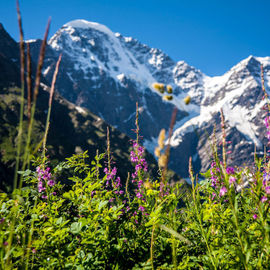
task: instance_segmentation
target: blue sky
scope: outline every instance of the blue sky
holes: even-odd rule
[[[270,0],[233,0],[199,0],[95,0],[20,0],[21,9],[23,17],[23,25],[26,39],[41,38],[43,34],[48,17],[52,17],[50,36],[56,32],[63,24],[74,19],[84,19],[104,24],[115,32],[119,32],[126,36],[131,36],[152,47],[161,49],[176,61],[183,60],[199,69],[207,75],[221,75],[238,62],[252,54],[256,56],[270,56]],[[18,30],[16,18],[15,0],[0,0],[0,21],[13,38],[18,39]]]

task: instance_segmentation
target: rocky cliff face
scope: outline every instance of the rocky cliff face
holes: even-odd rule
[[[60,70],[57,86],[59,91],[65,98],[79,106],[86,107],[106,121],[128,135],[133,136],[132,130],[135,117],[135,104],[138,100],[139,106],[141,133],[144,137],[144,143],[148,150],[153,152],[160,129],[168,129],[172,110],[175,105],[179,110],[172,140],[171,168],[183,176],[187,177],[187,165],[189,156],[193,156],[194,164],[197,171],[207,169],[211,156],[208,144],[208,134],[212,133],[214,125],[219,125],[220,121],[219,112],[222,107],[225,117],[227,137],[232,143],[229,147],[232,152],[230,156],[236,166],[252,162],[252,154],[255,145],[260,152],[265,142],[263,122],[261,109],[263,105],[260,75],[260,65],[264,65],[266,85],[269,90],[270,66],[270,58],[250,57],[242,61],[222,76],[210,77],[183,61],[175,62],[160,50],[151,48],[130,37],[124,37],[118,33],[114,33],[103,25],[82,20],[76,20],[66,24],[50,39],[43,74],[47,80],[51,79],[58,54],[63,53],[63,60]],[[154,82],[173,85],[173,101],[168,101],[163,99],[161,94],[151,87]],[[38,50],[38,41],[30,43],[33,55]],[[187,106],[182,100],[188,94],[191,98],[191,103]],[[221,137],[220,130],[217,126],[217,137]]]

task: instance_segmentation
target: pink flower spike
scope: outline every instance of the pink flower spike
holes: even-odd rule
[[[264,195],[261,199],[262,204],[263,203],[267,201],[267,197],[265,196]]]
[[[258,218],[257,214],[254,214],[253,217],[253,219],[257,219]]]

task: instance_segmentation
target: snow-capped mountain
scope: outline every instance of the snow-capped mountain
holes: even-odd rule
[[[135,102],[139,103],[141,133],[144,137],[144,144],[152,153],[156,145],[159,132],[162,128],[168,129],[174,105],[179,109],[172,139],[171,168],[184,177],[187,176],[187,166],[189,156],[193,156],[194,164],[197,170],[204,170],[208,167],[211,153],[208,140],[215,124],[217,125],[217,137],[220,137],[220,109],[223,109],[226,125],[227,138],[233,143],[228,147],[232,152],[230,156],[236,165],[252,162],[252,154],[255,144],[258,151],[262,151],[265,143],[263,121],[263,105],[260,74],[260,65],[264,65],[266,88],[270,88],[270,57],[261,58],[251,56],[239,63],[222,76],[210,77],[183,61],[175,62],[167,55],[160,50],[151,48],[130,37],[125,37],[118,33],[114,33],[104,25],[82,20],[75,20],[66,24],[53,35],[49,42],[43,74],[47,79],[51,79],[56,61],[59,54],[64,53],[57,84],[58,91],[66,98],[77,105],[87,108],[123,132],[134,137],[133,129],[135,120]],[[173,101],[168,101],[163,99],[161,94],[151,86],[155,82],[170,84],[173,88]],[[40,41],[30,41],[32,53],[36,58]],[[191,103],[186,106],[183,100],[188,94],[191,98]]]

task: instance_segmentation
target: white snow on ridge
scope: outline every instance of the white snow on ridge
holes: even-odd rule
[[[224,113],[225,121],[228,121],[229,126],[234,127],[240,131],[249,141],[253,141],[257,147],[261,147],[262,143],[258,140],[257,127],[252,121],[263,105],[262,102],[256,105],[256,106],[251,113],[248,108],[234,104],[235,100],[241,97],[242,94],[248,89],[253,88],[257,86],[257,82],[249,77],[244,80],[233,90],[229,92],[221,99],[217,101],[214,105],[210,105],[206,106],[202,105],[200,107],[200,111],[199,115],[193,114],[195,116],[191,118],[187,117],[187,122],[178,124],[180,127],[175,130],[172,139],[171,145],[175,147],[182,142],[182,137],[187,133],[192,132],[195,128],[200,127],[212,119],[212,115],[219,112],[222,107]],[[205,91],[208,95],[206,97],[214,95],[222,86],[226,84],[231,74],[230,71],[221,76],[211,78],[209,77],[205,77]]]
[[[83,20],[76,20],[63,25],[65,26],[58,31],[66,33],[65,46],[65,53],[69,55],[74,60],[75,64],[74,69],[81,70],[87,75],[88,70],[96,66],[111,77],[118,81],[118,75],[122,73],[128,78],[132,79],[138,83],[138,85],[146,85],[149,87],[152,83],[156,81],[153,77],[151,73],[146,67],[146,66],[138,62],[131,52],[122,46],[121,42],[113,32],[105,26],[97,23],[90,22]],[[82,49],[76,43],[80,41],[80,36],[76,35],[74,29],[94,29],[107,35],[107,38],[97,36],[97,38],[102,38],[102,51],[104,51],[109,60],[108,62],[101,61],[98,54],[95,54],[92,48],[96,43],[91,34],[87,35],[89,46],[84,50],[84,54],[81,54]],[[58,33],[50,39],[49,44],[58,51],[62,49],[61,41]],[[127,38],[127,42],[132,38]]]
[[[37,39],[30,39],[25,41],[27,43],[32,43],[37,41]]]
[[[104,25],[95,22],[85,21],[87,20],[77,19],[79,20],[74,20],[69,22],[63,25],[66,26],[70,26],[74,28],[78,28],[87,29],[89,28],[94,29],[98,31],[103,32],[109,35],[114,35],[114,34],[109,28]]]

